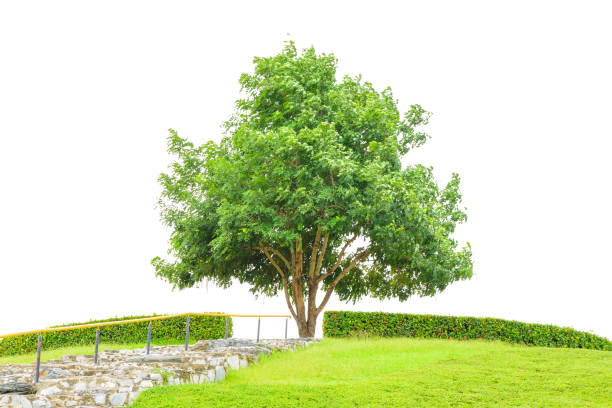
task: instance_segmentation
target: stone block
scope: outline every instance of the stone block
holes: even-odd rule
[[[239,369],[240,365],[238,356],[236,356],[235,355],[227,358],[227,362],[230,368],[233,369]]]
[[[225,377],[226,374],[225,369],[223,366],[217,366],[215,369],[215,381],[222,381]]]
[[[38,395],[41,396],[46,396],[44,397],[52,396],[62,391],[61,390],[60,388],[56,386],[52,386],[44,389],[38,392]]]
[[[130,392],[128,395],[128,399],[129,403],[131,403],[139,396],[140,392],[138,391],[134,392]]]
[[[40,399],[38,400],[34,400],[32,403],[32,408],[51,408],[52,406],[50,402],[44,400],[40,400]]]
[[[32,404],[31,403],[27,398],[23,396],[17,395],[18,396],[13,396],[12,400],[12,404],[16,407],[25,408],[32,408]]]
[[[47,379],[56,379],[66,377],[70,377],[74,374],[66,370],[56,367],[51,367],[46,369],[41,373],[41,377],[45,377]]]
[[[78,392],[85,391],[87,388],[86,382],[80,381],[73,386],[73,391]]]
[[[109,398],[109,403],[113,406],[119,406],[124,405],[127,399],[128,394],[127,392],[125,393],[115,393],[110,395]]]
[[[98,393],[94,395],[94,402],[98,405],[104,405],[106,402],[106,394],[104,393]]]
[[[119,379],[118,382],[119,386],[124,387],[130,387],[134,385],[134,381],[129,379]]]

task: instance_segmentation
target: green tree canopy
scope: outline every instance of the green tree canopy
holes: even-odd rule
[[[240,80],[244,97],[236,102],[236,112],[226,123],[226,133],[220,143],[209,142],[196,146],[171,130],[168,140],[169,152],[176,156],[169,173],[159,176],[163,191],[159,202],[163,221],[171,228],[170,248],[171,262],[156,257],[152,262],[157,275],[179,288],[190,287],[206,279],[226,288],[236,281],[250,285],[254,293],[273,296],[282,291],[301,336],[314,337],[317,318],[334,292],[343,300],[355,301],[364,296],[405,300],[412,295],[430,296],[444,289],[450,282],[471,277],[472,265],[469,245],[461,249],[452,237],[456,225],[467,219],[460,205],[459,176],[455,173],[444,189],[438,186],[429,167],[419,165],[403,166],[400,159],[412,149],[422,145],[429,137],[420,130],[430,115],[417,104],[401,116],[389,87],[380,93],[359,76],[336,79],[336,58],[332,55],[317,55],[312,47],[299,53],[290,41],[279,55],[254,59],[255,73],[241,75]]]

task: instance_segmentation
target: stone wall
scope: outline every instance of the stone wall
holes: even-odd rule
[[[98,364],[94,364],[92,355],[67,355],[58,360],[52,360],[41,364],[40,382],[32,387],[34,372],[33,365],[15,364],[0,366],[0,407],[29,408],[124,406],[133,401],[141,391],[158,385],[213,382],[223,380],[229,370],[242,368],[259,361],[260,354],[269,354],[275,351],[293,350],[297,347],[307,346],[312,339],[263,340],[258,343],[249,340],[229,339],[225,340],[200,340],[186,351],[183,346],[151,347],[151,354],[147,355],[144,349],[126,350],[107,350],[100,353]]]

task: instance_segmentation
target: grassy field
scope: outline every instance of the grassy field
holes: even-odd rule
[[[237,371],[231,371],[225,381],[215,384],[172,386],[147,390],[135,401],[134,408],[222,407],[293,407],[297,408],[328,407],[606,407],[612,407],[612,353],[602,351],[527,347],[494,342],[409,339],[376,339],[356,340],[326,339],[321,343],[293,353],[278,353],[263,359],[261,364]]]

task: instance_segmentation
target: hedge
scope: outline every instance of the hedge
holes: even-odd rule
[[[528,323],[492,318],[462,317],[373,312],[328,311],[324,312],[323,331],[325,337],[342,337],[356,335],[367,335],[387,337],[412,337],[439,338],[461,340],[474,339],[497,340],[513,343],[538,346],[594,349],[612,351],[612,342],[605,338],[570,328],[551,325]]]
[[[100,327],[100,342],[113,343],[146,343],[149,321],[136,322]],[[68,346],[95,344],[96,327],[42,333],[43,349],[50,349]],[[157,344],[175,342],[185,338],[186,316],[180,316],[161,320],[152,320],[152,341]],[[225,316],[190,316],[190,339],[214,339],[223,338],[225,333]],[[38,333],[11,337],[0,340],[0,356],[15,355],[29,353],[36,350]],[[58,327],[114,321],[156,317],[161,315],[151,315],[149,316],[128,316],[78,323],[67,324],[53,327]],[[228,317],[229,321],[229,335],[232,335],[232,319]]]

